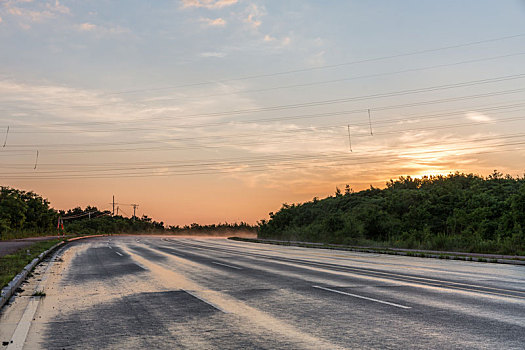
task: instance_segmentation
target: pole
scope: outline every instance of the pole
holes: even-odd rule
[[[113,200],[112,205],[113,203],[113,209],[112,214],[114,217],[115,213],[115,197],[113,194]]]

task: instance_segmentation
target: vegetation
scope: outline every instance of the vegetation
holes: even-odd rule
[[[39,256],[43,252],[50,248],[59,242],[61,240],[52,240],[50,241],[43,241],[37,242],[28,247],[25,247],[12,254],[6,255],[0,257],[0,289],[7,285],[21,270],[35,258]]]
[[[33,192],[28,192],[14,189],[7,187],[0,187],[0,235],[1,239],[18,238],[30,236],[45,235],[52,233],[56,233],[56,225],[58,217],[58,213],[53,209],[49,207],[49,202]]]
[[[0,187],[0,239],[4,240],[9,239],[57,234],[57,226],[59,218],[64,218],[64,234],[118,234],[125,233],[130,234],[134,233],[169,234],[223,235],[234,233],[256,232],[256,228],[243,222],[231,224],[227,223],[215,225],[201,225],[194,223],[190,225],[165,227],[163,222],[158,222],[146,216],[128,218],[121,216],[112,216],[109,211],[102,211],[93,206],[88,206],[84,209],[79,207],[65,211],[58,211],[50,207],[47,200],[32,192],[27,192],[7,187]]]
[[[184,234],[207,235],[227,235],[235,233],[251,233],[255,234],[257,231],[257,227],[248,224],[244,222],[231,224],[229,223],[224,223],[208,225],[200,225],[196,223],[189,225],[181,226],[170,226],[168,229],[171,233],[176,234]]]
[[[145,215],[140,218],[136,217],[128,218],[121,216],[111,216],[110,211],[100,211],[95,207],[88,206],[84,210],[79,207],[65,212],[61,212],[61,217],[72,218],[65,220],[64,231],[67,234],[96,234],[149,233],[161,233],[165,230],[163,222],[157,222]]]
[[[344,193],[337,189],[335,195],[321,200],[315,198],[310,202],[294,205],[284,204],[277,213],[270,213],[270,221],[262,220],[259,224],[259,238],[316,242],[338,244],[399,247],[403,248],[525,255],[525,178],[515,178],[496,172],[485,178],[471,174],[451,174],[447,176],[431,176],[420,179],[405,177],[389,181],[384,189],[371,187],[365,191],[355,192],[347,185]]]
[[[46,295],[46,293],[42,290],[38,290],[36,291],[31,295],[34,296],[41,297],[45,297]]]

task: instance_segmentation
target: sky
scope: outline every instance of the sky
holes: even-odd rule
[[[495,171],[521,177],[525,172],[525,1],[426,1],[374,1],[128,0],[0,0],[0,185],[33,191],[48,199],[57,210],[92,205],[108,210],[114,194],[121,214],[128,216],[134,211],[128,204],[138,204],[137,215],[146,215],[170,225],[244,221],[253,224],[279,209],[283,203],[298,203],[331,195],[348,184],[355,192],[372,186],[383,187],[389,179],[464,172],[486,176]]]

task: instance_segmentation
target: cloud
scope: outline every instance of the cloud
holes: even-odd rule
[[[185,8],[189,8],[193,7],[200,8],[214,9],[218,9],[236,4],[239,0],[182,0],[182,7]]]
[[[26,29],[31,28],[29,23],[40,22],[54,18],[55,18],[59,15],[70,14],[70,10],[66,5],[61,4],[59,0],[34,2],[31,0],[12,0],[3,2],[4,14],[18,18],[19,25]]]
[[[92,31],[96,29],[96,25],[89,23],[83,23],[78,26],[78,28],[79,30],[84,31]]]
[[[212,18],[201,18],[201,22],[203,22],[207,24],[208,26],[217,27],[223,27],[226,25],[226,21],[222,18],[210,19]]]
[[[325,51],[321,51],[317,53],[312,55],[307,59],[307,63],[311,66],[317,67],[325,64],[325,60],[324,55],[325,55]]]
[[[271,43],[275,43],[278,45],[276,46],[282,47],[290,45],[291,41],[292,41],[291,37],[287,36],[279,39],[268,34],[266,34],[263,38],[264,42]]]
[[[51,3],[47,3],[46,6],[48,9],[54,12],[58,12],[64,14],[68,14],[70,13],[70,9],[66,6],[62,5],[58,0],[56,0],[53,6]]]
[[[86,22],[76,26],[76,27],[79,31],[96,33],[98,35],[117,34],[121,34],[128,33],[131,31],[128,29],[123,27],[117,26],[103,26],[94,24],[92,23]]]
[[[226,56],[226,54],[222,52],[205,52],[200,54],[201,57],[208,57],[221,58]]]
[[[493,122],[493,121],[489,116],[476,112],[470,112],[465,114],[466,118],[477,122]]]
[[[263,7],[258,6],[254,4],[251,4],[246,10],[244,14],[244,17],[243,22],[248,23],[252,28],[256,29],[262,24],[262,20],[258,19],[266,14],[265,8]]]

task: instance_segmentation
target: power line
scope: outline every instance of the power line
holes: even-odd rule
[[[76,179],[102,179],[119,178],[152,177],[179,176],[190,176],[216,174],[226,173],[230,174],[247,173],[264,171],[268,171],[268,164],[261,166],[254,166],[253,169],[220,169],[208,171],[167,172],[163,173],[137,173],[115,174],[109,174],[93,176],[87,175],[48,176],[40,176],[37,178],[43,180]],[[304,167],[294,163],[287,167],[282,167],[278,170],[314,168],[320,168],[362,165],[372,163],[386,163],[399,162],[399,160],[385,159],[373,160],[349,163],[349,162],[330,164],[330,165],[318,163],[313,165],[310,163]],[[525,141],[514,143],[490,146],[491,151],[481,151],[469,154],[481,154],[503,152],[512,151],[516,151],[516,149],[505,150],[496,148],[510,146],[525,145]],[[418,155],[456,151],[463,151],[480,149],[478,147],[455,149],[447,149],[432,151],[417,152]],[[22,176],[12,177],[1,176],[5,179],[13,178],[21,180],[26,179],[34,179],[34,177],[26,177]],[[277,164],[274,168],[278,166]]]
[[[140,167],[146,167],[143,169],[156,169],[164,167],[176,167],[180,168],[202,166],[210,166],[236,164],[247,164],[273,162],[285,160],[302,160],[329,159],[340,156],[348,157],[346,153],[336,152],[333,153],[297,154],[276,155],[253,157],[233,157],[221,159],[162,162],[120,163],[76,164],[68,164],[62,163],[52,164],[43,164],[43,166],[50,166],[55,167],[60,166],[64,166],[68,167],[75,166],[82,168],[98,167],[104,170],[108,166],[120,166],[123,168],[115,168],[112,170],[136,170]],[[525,133],[519,133],[515,134],[506,134],[489,137],[481,137],[461,142],[482,142],[525,137]],[[437,142],[423,142],[413,147],[403,147],[404,150],[412,148],[435,146],[442,145],[444,141]],[[2,164],[2,167],[8,167],[10,164]],[[24,166],[19,169],[27,169],[27,166]],[[123,205],[132,205],[130,204],[117,203]],[[19,166],[24,164],[15,164]]]
[[[525,78],[525,73],[469,81],[412,89],[400,90],[388,92],[334,99],[322,100],[300,103],[254,108],[243,109],[209,113],[193,114],[165,117],[158,117],[138,118],[127,121],[133,123],[140,121],[164,120],[167,119],[173,120],[174,117],[178,119],[185,118],[213,117],[220,116],[229,116],[274,111],[287,110],[311,107],[330,105],[375,99],[401,96],[446,90],[472,86],[489,84],[502,82]],[[51,123],[47,126],[66,125],[103,125],[120,124],[125,121],[118,121],[92,122],[66,123]],[[522,91],[522,89],[514,89]]]
[[[92,147],[109,146],[149,144],[172,142],[177,142],[193,140],[203,140],[198,138],[170,138],[161,140],[136,141],[112,143],[87,143],[67,144],[13,145],[12,148],[18,147],[23,148],[33,148],[37,146],[41,148],[46,148],[50,147],[47,151],[53,151],[53,147]],[[251,141],[247,143],[229,141],[232,139],[237,141],[242,135],[230,135],[225,137],[215,136],[210,136],[206,138],[216,141],[212,146],[208,145],[188,146],[169,146],[164,149],[183,149],[206,148],[211,148],[219,146],[225,142],[228,142],[227,146],[247,146],[260,144],[261,142]],[[445,129],[469,126],[478,126],[488,123],[478,122],[467,122],[465,123],[460,123],[435,126],[428,126],[416,128],[401,129],[392,131],[376,132],[376,135],[388,135],[404,133],[413,131]],[[525,119],[525,116],[494,119],[490,122],[504,123],[521,120]],[[305,129],[295,131],[291,130],[279,132],[272,132],[276,135],[283,134],[288,134],[294,132],[304,132],[307,130],[310,132],[317,132],[323,128],[316,129]],[[287,140],[277,140],[273,142],[266,140],[262,142],[262,144],[282,143],[297,142],[297,139],[289,139]],[[135,147],[126,149],[127,151],[150,150],[157,149],[152,147],[140,148]],[[336,128],[341,129],[344,125],[326,127],[331,129]],[[358,134],[353,137],[364,137]],[[244,135],[247,137],[253,137],[253,135]],[[316,139],[309,137],[309,141]],[[105,149],[104,151],[108,152],[111,150]],[[370,132],[372,132],[370,123]],[[320,139],[324,139],[322,136]]]
[[[350,77],[296,84],[275,86],[256,89],[240,89],[222,93],[209,94],[192,96],[188,97],[189,96],[162,99],[163,102],[193,99],[199,99],[212,97],[227,96],[238,94],[256,93],[280,90],[314,86],[338,83],[348,81],[381,77],[430,70],[441,68],[496,60],[500,59],[525,55],[525,52],[520,52],[508,54],[462,61],[415,68],[401,70],[389,72],[370,74]],[[46,110],[52,109],[73,108],[90,108],[100,106],[98,105],[85,105],[83,106],[60,106],[50,107]],[[114,102],[113,104],[118,104],[122,102]],[[102,105],[103,106],[109,105],[107,103]]]
[[[310,162],[314,160],[326,163],[341,160],[348,160],[348,154],[343,152],[329,154],[297,155],[289,156],[279,156],[239,160],[232,159],[228,160],[185,163],[180,164],[176,163],[171,165],[167,164],[163,164],[161,169],[198,168],[194,170],[182,170],[182,172],[195,171],[200,171],[204,168],[217,169],[229,168],[234,169],[240,166],[250,166],[250,167],[278,165],[288,162],[295,164],[305,161]],[[77,170],[69,171],[65,170],[57,171],[42,172],[41,175],[65,174],[70,173],[75,176],[93,172],[97,173],[112,172],[112,175],[126,175],[130,173],[115,173],[115,171],[127,171],[158,170],[160,166],[147,166],[141,167],[135,166],[124,168],[112,168],[89,170]],[[404,146],[401,153],[395,149],[388,149],[386,154],[397,155],[424,154],[428,152],[418,150],[423,147],[443,146],[445,141],[441,140],[437,142],[429,142],[423,143],[410,147]],[[520,134],[502,135],[492,137],[484,137],[461,142],[463,143],[474,143],[506,140],[525,137],[525,133]],[[449,149],[445,148],[439,150],[439,152],[454,150],[494,147],[494,144],[485,144],[481,146],[462,148]],[[351,160],[365,159],[369,159],[369,154],[360,152],[356,156],[352,156]],[[499,144],[504,146],[522,144],[522,141],[515,141],[510,143]],[[372,155],[376,155],[382,151],[375,150],[371,151]],[[132,206],[135,204],[114,203],[116,204]],[[415,149],[417,153],[406,151],[411,149]],[[16,173],[5,173],[5,175],[13,175]],[[173,171],[180,172],[178,170]]]
[[[341,103],[353,101],[395,96],[440,90],[444,89],[462,87],[499,81],[511,79],[518,79],[525,78],[525,74],[519,74],[511,76],[494,78],[492,79],[485,79],[467,82],[452,84],[409,90],[404,90],[382,94],[368,95],[342,99],[320,101],[297,105],[285,105],[269,107],[265,107],[257,109],[244,110],[247,114],[249,110],[253,113],[272,110],[279,110],[291,108],[302,108],[310,106],[325,104]],[[525,91],[525,89],[515,89],[470,96],[468,98],[478,98]],[[455,100],[460,100],[466,97],[456,98],[442,99],[438,101],[431,101],[400,105],[405,107],[445,102]],[[229,112],[223,112],[219,113],[209,113],[193,116],[215,116],[227,114]],[[374,110],[385,110],[385,108],[374,108]],[[238,110],[239,111],[230,111],[235,114],[242,112]],[[349,111],[346,113],[356,112],[358,111]],[[108,122],[104,122],[106,125]]]
[[[384,56],[352,61],[329,65],[289,70],[277,72],[260,74],[234,78],[200,82],[165,87],[157,88],[152,88],[128,90],[110,93],[107,95],[115,95],[154,91],[159,91],[180,88],[230,82],[279,76],[305,72],[309,72],[318,70],[331,69],[340,67],[385,60],[442,51],[465,47],[474,46],[494,42],[507,40],[517,38],[524,37],[525,33],[523,34],[519,34],[469,42],[435,48],[402,53],[398,54]]]
[[[163,130],[173,130],[190,128],[194,129],[203,128],[209,129],[210,127],[228,125],[241,125],[255,123],[271,123],[277,121],[298,120],[313,119],[327,117],[348,116],[346,115],[365,113],[367,109],[358,109],[354,110],[346,110],[331,112],[285,116],[259,119],[228,121],[211,123],[195,124],[190,126],[186,125],[182,125],[172,126],[162,125]],[[496,105],[474,106],[467,109],[430,114],[420,115],[409,118],[410,117],[397,118],[395,119],[391,118],[386,121],[380,120],[374,123],[379,124],[396,122],[415,119],[429,118],[466,113],[474,109],[479,112],[487,112],[524,106],[525,103],[513,103],[504,105],[500,104]],[[13,130],[12,133],[19,134],[46,134],[87,132],[94,133],[112,133],[136,131],[157,131],[160,127],[150,128],[146,127],[124,128],[120,126],[118,129],[98,129],[77,128],[73,130],[56,129],[50,130],[24,131],[24,126],[21,126],[22,131]],[[415,103],[397,105],[379,106],[374,108],[375,111],[383,111],[408,107],[416,107]],[[451,101],[447,99],[445,100],[437,100],[425,101],[417,103],[422,105],[435,104]],[[474,99],[484,97],[491,97],[484,94],[481,96],[475,95],[459,97],[462,101],[470,98]],[[352,123],[353,126],[364,125],[369,123]],[[512,89],[512,94],[516,91]]]

